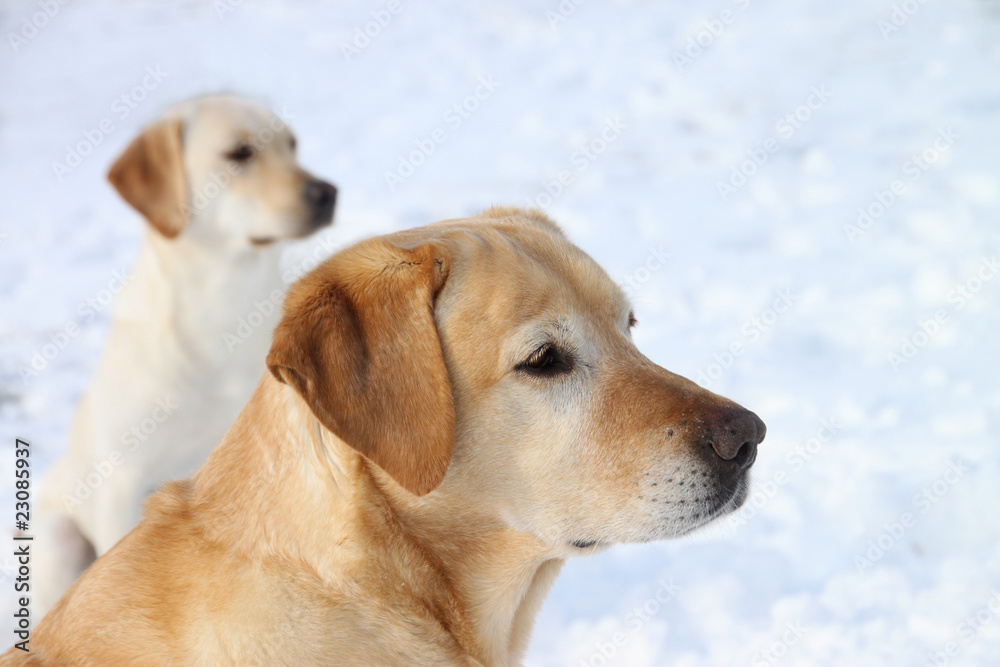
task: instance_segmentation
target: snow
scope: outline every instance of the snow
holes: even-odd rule
[[[618,547],[603,555],[569,562],[539,616],[527,665],[994,665],[1000,660],[1000,522],[994,514],[1000,477],[998,368],[1000,204],[1000,21],[995,1],[784,3],[768,0],[681,2],[332,3],[187,2],[172,6],[136,0],[98,0],[66,4],[15,51],[8,36],[52,2],[8,0],[0,10],[0,347],[0,437],[30,439],[37,474],[64,448],[68,423],[107,334],[108,308],[88,322],[77,308],[109,287],[114,271],[129,268],[143,228],[103,179],[109,163],[142,126],[179,99],[220,89],[245,93],[291,115],[304,165],[340,187],[336,226],[313,243],[343,245],[362,237],[478,211],[493,203],[540,204],[631,293],[638,317],[637,344],[653,360],[755,410],[769,426],[755,469],[756,493],[742,513],[675,543]],[[58,179],[52,166],[108,119],[111,127],[80,165]],[[79,326],[38,376],[23,382],[20,368],[72,322]],[[434,152],[392,188],[385,177],[430,139]],[[0,457],[0,507],[12,507],[13,454]],[[373,19],[372,39],[348,59],[342,47]],[[2,557],[5,590],[11,588],[12,559]],[[141,94],[133,110],[116,99]]]

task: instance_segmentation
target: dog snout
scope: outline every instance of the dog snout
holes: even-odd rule
[[[740,407],[723,409],[712,416],[702,436],[702,440],[716,459],[736,467],[738,471],[744,471],[754,463],[757,453],[757,447],[764,439],[766,432],[766,425],[755,413]]]
[[[318,179],[314,179],[306,182],[303,188],[303,197],[313,211],[313,221],[320,225],[329,223],[332,218],[336,202],[337,192],[336,187],[329,183]]]

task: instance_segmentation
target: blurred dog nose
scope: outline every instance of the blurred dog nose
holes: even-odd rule
[[[320,180],[310,180],[305,185],[303,191],[303,195],[306,201],[312,208],[314,213],[314,217],[317,221],[328,222],[332,217],[336,201],[337,193],[337,189],[330,183]]]
[[[766,427],[762,420],[754,413],[741,407],[727,408],[714,415],[702,438],[720,459],[735,464],[741,471],[749,468],[756,459],[758,444],[763,441],[766,433]]]

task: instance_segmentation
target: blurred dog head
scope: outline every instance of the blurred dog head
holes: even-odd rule
[[[109,171],[108,179],[126,201],[146,217],[154,229],[169,240],[182,234],[209,244],[236,247],[251,245],[262,246],[280,240],[305,236],[332,221],[337,188],[303,170],[296,162],[296,140],[287,124],[273,112],[234,96],[211,96],[191,100],[172,109],[164,118],[145,129],[126,149]]]

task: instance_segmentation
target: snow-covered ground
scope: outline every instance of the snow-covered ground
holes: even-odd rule
[[[997,383],[1000,292],[1000,7],[996,2],[892,0],[799,3],[755,0],[648,2],[367,3],[189,2],[6,0],[0,8],[0,361],[1,508],[12,508],[13,436],[31,439],[37,473],[64,447],[69,420],[107,334],[108,310],[85,318],[77,308],[112,287],[113,273],[129,267],[144,227],[104,181],[106,167],[138,130],[176,100],[221,89],[249,94],[290,114],[306,167],[341,187],[336,226],[320,239],[340,245],[364,236],[478,211],[492,203],[539,204],[631,291],[640,323],[634,338],[650,358],[754,409],[769,426],[755,469],[756,493],[741,514],[676,543],[619,547],[601,556],[569,562],[538,619],[529,665],[1000,665],[1000,388]],[[72,322],[79,326],[36,377],[22,379],[22,368]],[[402,163],[439,128],[444,137],[411,173]],[[56,167],[80,141],[97,144],[76,166]],[[3,588],[10,589],[11,558],[5,555]]]

